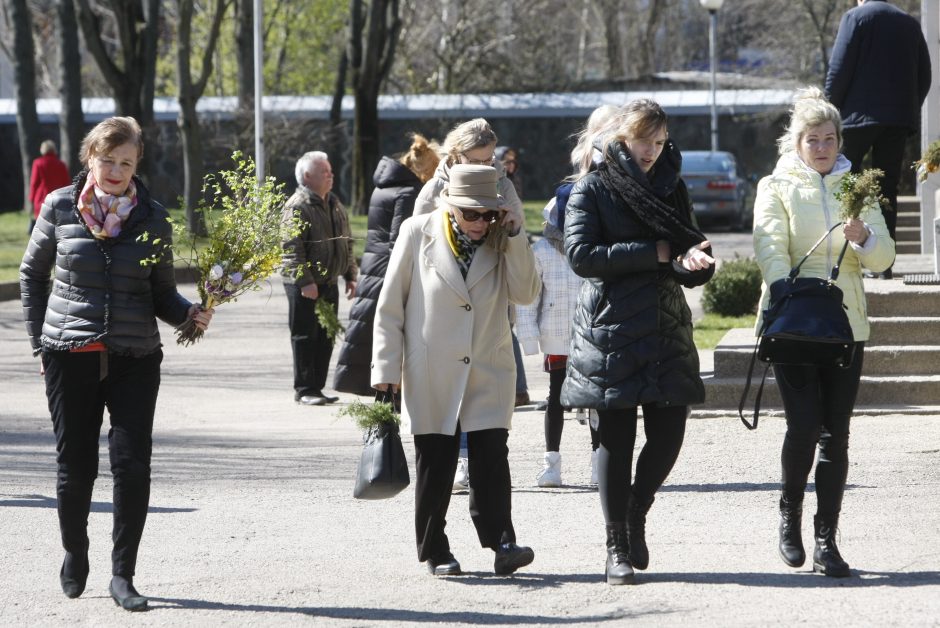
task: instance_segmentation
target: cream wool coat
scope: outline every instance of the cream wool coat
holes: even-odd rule
[[[755,203],[753,238],[757,261],[761,270],[764,282],[759,311],[766,309],[769,303],[769,284],[788,275],[791,269],[829,228],[839,222],[840,204],[834,195],[851,164],[840,155],[832,173],[823,176],[805,165],[795,152],[780,157],[773,173],[759,182]],[[895,257],[895,245],[889,234],[880,208],[874,204],[865,209],[860,217],[870,229],[869,239],[862,248],[850,242],[836,284],[841,289],[855,341],[868,341],[870,332],[861,266],[878,273],[892,265]],[[826,278],[838,257],[845,240],[841,228],[836,228],[801,267],[800,277]],[[756,330],[760,329],[763,318],[759,315]]]
[[[402,226],[390,260],[375,314],[371,384],[402,383],[402,418],[413,434],[455,434],[458,419],[464,432],[510,427],[515,398],[515,368],[507,310],[510,303],[529,304],[537,297],[540,287],[533,255],[524,231],[508,239],[507,251],[501,254],[485,244],[476,251],[465,281],[444,234],[444,209],[407,219]]]

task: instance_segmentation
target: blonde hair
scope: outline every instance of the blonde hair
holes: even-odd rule
[[[565,180],[573,181],[579,179],[589,172],[593,163],[593,153],[595,140],[605,140],[613,131],[618,107],[611,105],[602,105],[594,110],[589,117],[583,130],[577,134],[577,142],[570,155],[570,161],[575,172]]]
[[[843,141],[841,116],[837,108],[827,100],[823,92],[817,87],[807,87],[797,91],[793,107],[790,112],[791,116],[789,124],[782,135],[777,140],[779,154],[783,155],[787,153],[796,151],[799,142],[809,129],[819,126],[828,122],[832,122],[835,128],[840,152]]]
[[[496,144],[498,140],[495,133],[487,121],[481,117],[461,124],[453,128],[446,137],[444,143],[444,150],[448,165],[452,165],[459,162],[459,155],[473,149]]]
[[[423,184],[432,178],[441,158],[440,153],[441,148],[436,141],[430,141],[421,134],[415,133],[412,136],[412,143],[408,151],[401,156],[398,161],[414,173]]]
[[[56,143],[52,140],[46,140],[41,143],[40,148],[40,154],[45,155],[50,153],[54,154],[57,152]]]
[[[667,115],[660,105],[651,99],[637,99],[626,104],[617,113],[614,122],[614,130],[610,139],[622,142],[629,140],[651,137],[658,131],[667,127]]]
[[[85,137],[80,146],[79,157],[81,162],[88,167],[92,158],[99,155],[106,155],[119,146],[130,143],[136,147],[138,160],[142,159],[144,148],[141,127],[133,117],[110,117],[97,124]]]

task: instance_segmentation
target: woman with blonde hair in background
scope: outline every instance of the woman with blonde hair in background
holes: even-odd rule
[[[377,300],[383,284],[389,259],[403,222],[412,215],[418,193],[426,182],[431,179],[440,160],[438,144],[419,134],[415,134],[408,150],[397,158],[382,156],[373,177],[374,189],[369,204],[367,237],[361,264],[356,297],[350,309],[349,321],[337,362],[334,379],[334,390],[366,396],[374,395],[375,391],[370,384],[370,367],[372,348],[373,323]]]
[[[842,292],[856,346],[851,364],[847,368],[774,364],[775,379],[783,402],[787,426],[781,454],[782,492],[780,499],[779,552],[784,562],[790,567],[801,567],[806,557],[801,534],[803,498],[818,446],[815,479],[817,511],[814,517],[815,544],[813,570],[834,577],[850,576],[849,566],[842,558],[835,540],[848,470],[849,424],[860,382],[865,342],[869,338],[870,326],[866,311],[862,265],[877,273],[892,266],[896,249],[878,204],[872,203],[857,218],[847,220],[829,235],[827,243],[816,248],[800,269],[800,277],[827,278],[839,252],[848,241],[836,283]],[[759,313],[769,305],[769,286],[786,276],[818,239],[839,222],[840,201],[834,196],[852,165],[842,154],[842,123],[840,114],[817,87],[800,91],[791,113],[790,125],[778,141],[780,156],[773,173],[760,181],[755,199],[753,241],[764,284]],[[763,319],[759,316],[756,329],[760,329]]]

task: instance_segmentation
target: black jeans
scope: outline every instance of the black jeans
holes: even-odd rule
[[[293,363],[295,400],[307,395],[321,395],[326,383],[334,342],[320,325],[316,315],[316,302],[323,298],[332,305],[334,312],[338,312],[339,292],[336,284],[318,284],[319,297],[315,300],[302,297],[300,287],[293,284],[284,284],[288,302],[288,320],[291,336]]]
[[[600,446],[597,451],[598,488],[606,524],[626,521],[631,485],[632,458],[636,437],[637,419],[637,407],[614,410],[598,410]],[[675,464],[683,442],[686,423],[689,413],[689,406],[658,407],[652,404],[644,404],[643,408],[645,443],[638,458],[635,478],[632,491],[641,502],[648,502],[662,485]]]
[[[511,519],[511,481],[508,460],[508,429],[489,429],[467,432],[470,476],[469,503],[470,513],[482,547],[496,550],[500,543],[515,542],[515,534]],[[449,549],[449,541],[445,533],[446,520],[457,463],[460,429],[459,423],[456,435],[428,434],[414,435],[414,443],[416,451],[415,522],[418,559],[423,562]]]
[[[853,362],[848,368],[774,365],[775,378],[783,401],[787,425],[781,456],[783,495],[787,501],[802,502],[817,445],[819,453],[815,477],[817,500],[817,514],[823,517],[833,517],[839,514],[847,476],[849,427],[859,386],[863,362],[864,342],[858,342],[856,346]]]
[[[852,172],[857,173],[862,172],[862,163],[866,154],[871,150],[871,167],[883,170],[885,174],[881,182],[881,189],[890,206],[884,207],[883,212],[889,233],[896,241],[897,201],[905,144],[910,131],[904,127],[874,125],[860,128],[844,129],[843,134],[843,155],[852,162]]]
[[[113,529],[112,574],[127,577],[134,575],[139,545],[145,524],[149,504],[153,421],[160,380],[160,365],[164,354],[159,350],[153,354],[138,358],[100,352],[75,353],[51,352],[43,354],[47,397],[56,439],[58,472],[57,477],[57,506],[63,547],[66,551],[81,554],[88,549],[87,523],[98,466],[98,440],[105,406],[109,412],[111,426],[108,433],[110,464],[113,477]]]

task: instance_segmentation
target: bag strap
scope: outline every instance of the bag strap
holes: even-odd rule
[[[739,417],[745,426],[750,430],[754,430],[758,427],[759,414],[763,391],[768,371],[771,365],[768,363],[762,376],[760,385],[756,394],[753,417],[753,424],[749,423],[743,414],[743,410],[751,384],[752,377],[759,346],[760,338],[758,338],[751,359],[745,386],[739,404]]]
[[[802,265],[823,241],[838,227],[843,224],[841,222],[837,222],[820,237],[812,247],[807,252],[801,260],[791,270],[789,274],[789,278],[792,279],[796,278]],[[833,281],[839,274],[837,269],[843,258],[848,242],[846,241],[836,265],[833,269],[835,276],[831,277]]]

